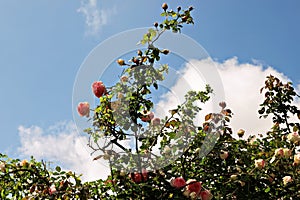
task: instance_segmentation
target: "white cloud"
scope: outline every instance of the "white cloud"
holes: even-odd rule
[[[114,14],[116,13],[116,8],[110,9],[99,9],[97,6],[97,0],[81,0],[81,7],[77,9],[77,12],[81,13],[84,15],[85,19],[85,23],[87,28],[86,30],[86,34],[89,35],[95,36],[99,34],[101,30],[101,28],[105,25],[107,25],[109,17]]]
[[[72,122],[60,122],[46,129],[36,126],[27,127],[21,126],[18,128],[19,132],[20,140],[21,145],[18,150],[21,155],[25,157],[33,156],[38,160],[42,159],[48,161],[63,164],[64,169],[74,171],[79,174],[83,174],[83,180],[88,181],[96,180],[100,178],[105,178],[109,173],[109,169],[103,164],[98,161],[93,161],[87,148],[87,138],[84,136],[80,136],[77,132],[76,125]]]
[[[261,87],[263,87],[266,76],[271,74],[282,80],[283,82],[290,81],[285,75],[277,71],[271,67],[263,67],[261,62],[254,62],[253,64],[247,63],[239,63],[236,57],[225,60],[223,63],[209,59],[198,61],[191,61],[181,72],[181,76],[173,87],[169,89],[174,93],[167,93],[158,104],[158,115],[162,115],[163,111],[165,111],[175,107],[182,99],[179,101],[174,101],[174,96],[184,94],[187,89],[203,90],[205,82],[205,75],[210,74],[205,72],[205,69],[211,69],[216,68],[220,76],[224,88],[225,98],[227,105],[234,113],[231,123],[234,132],[236,132],[241,128],[245,129],[247,135],[256,135],[268,131],[272,126],[271,118],[263,119],[259,119],[258,110],[260,105],[263,101],[263,95],[259,92]],[[213,104],[209,104],[204,107],[202,114],[200,115],[201,123],[203,122],[203,116],[211,111]],[[197,68],[202,72],[204,77],[200,81],[199,76],[195,76],[194,69],[192,65]],[[210,85],[214,85],[215,83],[211,81]],[[294,88],[300,88],[299,85]],[[298,101],[298,106],[300,106]]]

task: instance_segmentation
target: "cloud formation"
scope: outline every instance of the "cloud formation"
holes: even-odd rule
[[[40,161],[42,159],[49,162],[53,162],[62,165],[65,170],[70,170],[83,175],[83,180],[88,181],[96,180],[100,178],[104,178],[108,175],[109,171],[108,167],[102,164],[98,161],[93,161],[88,150],[86,146],[87,142],[87,138],[78,134],[75,124],[72,122],[60,122],[45,129],[37,126],[33,126],[29,127],[19,126],[18,130],[19,132],[21,146],[18,148],[18,152],[24,157],[28,157],[33,156]]]
[[[116,13],[116,8],[110,9],[99,9],[97,5],[98,0],[81,0],[81,4],[80,8],[77,9],[77,13],[78,12],[83,14],[85,18],[86,30],[86,35],[97,36],[100,32],[102,27],[108,23],[108,18],[112,15]]]

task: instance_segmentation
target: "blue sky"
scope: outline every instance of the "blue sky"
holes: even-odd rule
[[[0,152],[5,152],[18,157],[17,149],[20,145],[19,126],[27,127],[36,126],[46,129],[60,121],[72,121],[72,92],[76,74],[85,58],[94,47],[109,37],[120,32],[130,29],[151,26],[153,22],[160,19],[161,5],[164,1],[146,1],[142,0],[122,1],[113,0],[109,1],[94,0],[70,1],[47,0],[37,1],[29,0],[25,2],[16,0],[0,1],[0,89],[1,95],[0,102],[1,108],[0,121],[1,127]],[[270,66],[293,81],[295,85],[300,84],[300,69],[297,64],[300,50],[300,2],[296,0],[279,1],[269,0],[241,0],[211,0],[189,1],[169,1],[169,6],[176,9],[177,5],[184,7],[191,5],[195,7],[193,14],[196,25],[184,28],[183,32],[194,39],[205,48],[215,61],[221,63],[236,56],[239,63],[258,63],[265,67]],[[113,47],[107,51],[114,51]]]

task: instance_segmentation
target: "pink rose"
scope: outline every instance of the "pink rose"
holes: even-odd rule
[[[283,157],[282,156],[284,155],[283,148],[279,148],[275,150],[275,156]]]
[[[89,117],[90,110],[90,106],[88,102],[80,102],[77,107],[78,114],[82,117],[84,116]]]
[[[210,192],[209,190],[203,190],[205,191],[201,191],[200,194],[201,200],[210,200],[214,197],[213,196]]]
[[[97,81],[93,83],[92,86],[92,90],[95,96],[99,98],[106,92],[106,89],[103,83],[104,82],[98,81]]]
[[[283,184],[286,185],[294,180],[290,177],[292,176],[286,176],[282,178],[283,180]]]
[[[197,182],[195,179],[191,179],[186,182],[187,185],[186,190],[191,191],[189,192],[194,192],[198,195],[200,193],[201,187],[201,182]]]
[[[262,159],[257,159],[259,160],[255,160],[255,167],[260,169],[264,168],[265,164],[265,161]]]
[[[177,178],[171,180],[171,183],[170,183],[172,187],[179,188],[180,188],[186,185],[186,181],[181,177],[177,177]]]
[[[51,185],[49,189],[49,194],[51,195],[57,192],[55,185]]]

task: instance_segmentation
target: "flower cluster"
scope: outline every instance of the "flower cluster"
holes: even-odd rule
[[[183,180],[185,179],[181,177],[176,177],[178,178],[173,178],[170,182],[171,186],[177,189],[182,189],[183,191],[183,195],[189,198],[194,199],[208,200],[212,199],[213,195],[211,194],[209,190],[206,190],[202,188],[202,183],[194,179],[190,179],[187,181]]]

